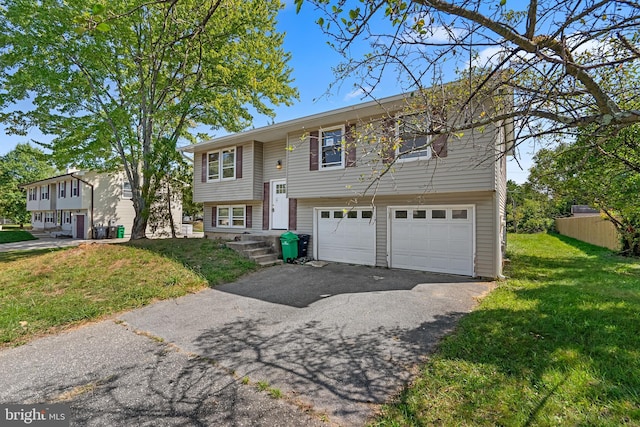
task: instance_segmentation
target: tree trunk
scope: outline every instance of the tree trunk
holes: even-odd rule
[[[172,238],[176,238],[177,237],[176,232],[174,221],[172,213],[172,206],[171,201],[172,195],[171,190],[171,186],[169,182],[167,182],[167,204],[169,219],[171,229],[172,237]]]
[[[138,199],[134,201],[135,216],[132,227],[131,234],[131,240],[146,239],[146,231],[148,219],[148,210],[146,213],[146,205],[144,198],[134,195]]]

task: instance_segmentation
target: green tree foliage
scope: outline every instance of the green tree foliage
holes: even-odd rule
[[[565,143],[552,150],[543,150],[536,155],[530,178],[540,188],[550,189],[554,195],[571,199],[579,200],[601,210],[614,225],[622,237],[623,252],[630,255],[640,256],[640,125],[635,125],[621,131],[615,136],[604,141],[593,138],[590,128],[586,128],[574,143]]]
[[[21,225],[31,220],[26,207],[27,198],[25,192],[20,185],[46,178],[55,175],[56,169],[49,164],[49,157],[40,150],[28,144],[18,144],[14,149],[5,155],[0,157],[0,217],[7,218]]]
[[[299,9],[307,2],[324,12],[317,22],[329,38],[329,43],[344,56],[344,62],[336,67],[337,79],[354,79],[365,94],[371,94],[382,80],[397,80],[405,91],[414,91],[450,80],[457,70],[460,79],[468,79],[463,96],[470,101],[480,93],[492,93],[500,97],[506,92],[515,94],[515,103],[510,110],[499,109],[482,116],[468,115],[450,131],[456,132],[510,119],[517,121],[516,139],[520,141],[546,134],[577,133],[581,127],[595,123],[592,133],[599,129],[607,136],[640,120],[640,112],[626,103],[640,95],[640,87],[631,76],[640,64],[639,40],[640,4],[626,1],[530,0],[523,2],[470,0],[294,0]]]
[[[529,182],[519,185],[510,179],[507,183],[507,203],[506,207],[507,221],[507,228],[509,232],[520,233],[533,233],[553,230],[554,224],[554,218],[561,216],[566,216],[570,211],[571,204],[566,199],[559,197],[553,197],[546,191],[541,191],[537,189]]]
[[[151,207],[176,161],[176,146],[183,141],[196,142],[196,128],[204,125],[238,132],[252,120],[251,110],[272,116],[274,105],[287,104],[298,94],[291,86],[290,70],[287,65],[290,55],[282,49],[283,35],[276,31],[276,16],[281,7],[279,0],[193,0],[163,1],[117,0],[88,3],[82,0],[55,1],[9,0],[0,9],[0,79],[3,83],[0,99],[1,117],[12,133],[24,133],[29,126],[37,126],[43,133],[55,136],[50,145],[58,164],[102,170],[124,169],[131,184],[136,215],[131,238],[144,238]],[[29,99],[34,106],[27,111],[9,111],[18,101]]]

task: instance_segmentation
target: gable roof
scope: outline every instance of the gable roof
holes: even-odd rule
[[[216,138],[199,143],[179,148],[178,151],[193,153],[197,151],[204,151],[215,147],[254,140],[265,142],[286,139],[287,135],[292,132],[317,128],[328,123],[343,121],[351,121],[371,116],[378,115],[391,111],[395,112],[404,105],[399,103],[408,98],[411,94],[402,94],[380,99],[311,115],[237,133]]]

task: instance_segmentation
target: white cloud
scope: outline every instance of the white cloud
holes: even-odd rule
[[[352,91],[346,94],[344,98],[344,101],[349,101],[356,98],[362,98],[370,94],[372,88],[370,87],[367,87],[363,88],[359,88]]]

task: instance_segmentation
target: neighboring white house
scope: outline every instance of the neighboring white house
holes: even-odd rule
[[[513,124],[509,122],[486,126],[482,131],[471,131],[462,136],[425,137],[412,130],[417,126],[427,126],[425,115],[415,111],[407,114],[407,97],[399,95],[377,101],[317,114],[192,145],[181,149],[194,154],[194,201],[204,203],[205,234],[214,237],[239,237],[244,234],[279,234],[286,230],[310,235],[309,254],[320,260],[487,277],[501,276],[505,238],[506,168],[505,154],[512,143]],[[394,162],[392,169],[367,191],[372,178],[390,162]],[[379,146],[384,139],[402,141],[395,150]]]
[[[124,172],[100,173],[89,171],[69,171],[68,173],[33,182],[23,185],[27,194],[27,210],[31,213],[33,230],[41,230],[58,231],[62,234],[81,239],[93,238],[91,231],[94,227],[123,225],[125,236],[130,236],[135,215],[130,185]],[[182,206],[178,197],[172,204],[172,215],[177,231],[181,230]],[[154,232],[148,227],[146,232],[150,235],[171,235],[170,225],[166,224]]]

